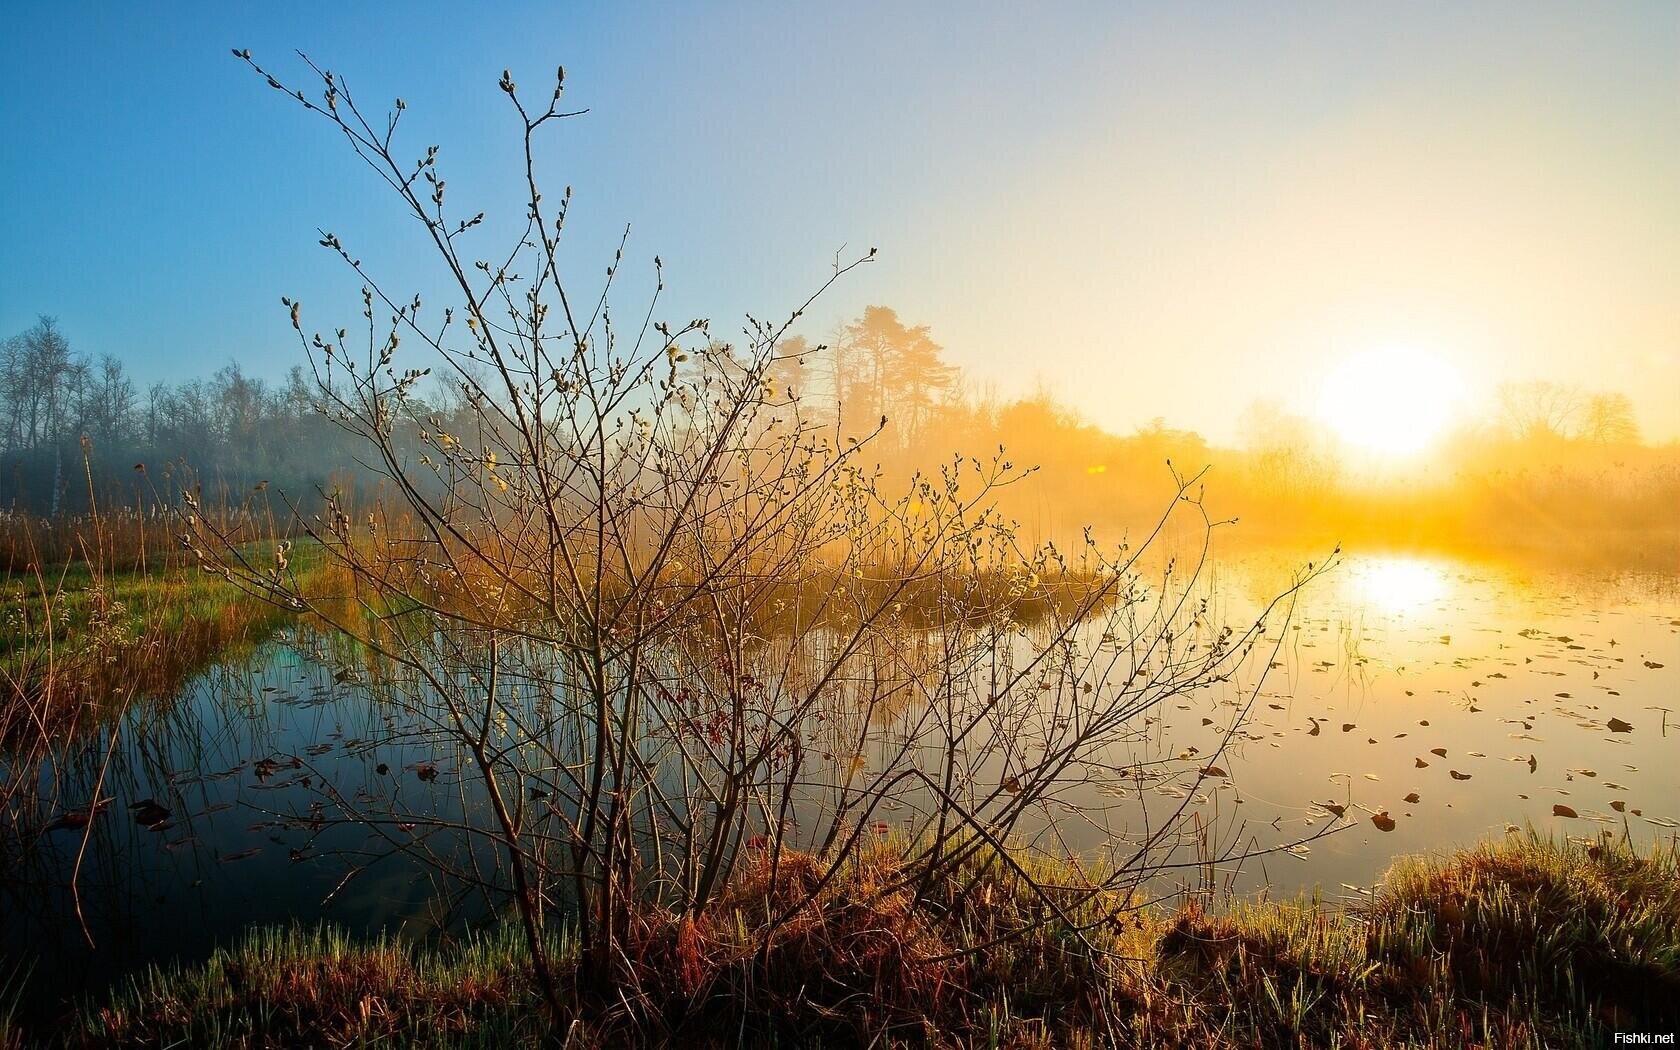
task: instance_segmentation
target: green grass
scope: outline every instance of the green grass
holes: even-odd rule
[[[84,1005],[67,1023],[9,1031],[11,1045],[573,1047],[680,1045],[685,1047],[863,1045],[895,1046],[1556,1047],[1607,1045],[1615,1030],[1672,1031],[1680,1021],[1680,852],[1673,844],[1641,852],[1609,840],[1586,845],[1515,835],[1446,858],[1399,861],[1368,904],[1345,910],[1310,901],[1245,903],[1217,916],[1191,906],[1128,914],[1080,939],[1052,924],[1031,930],[1032,896],[1009,876],[955,879],[934,895],[935,908],[910,908],[907,894],[892,891],[895,861],[885,853],[864,855],[765,946],[761,935],[768,908],[809,890],[818,868],[807,858],[787,857],[774,886],[763,866],[749,871],[721,906],[696,920],[651,913],[636,924],[614,992],[581,993],[573,982],[575,944],[555,942],[572,1013],[555,1030],[542,1016],[522,941],[509,929],[442,949],[384,941],[356,945],[333,931],[259,931],[200,965],[149,970]],[[962,957],[951,952],[1014,931],[1012,943]]]
[[[18,734],[63,736],[97,720],[88,717],[117,696],[165,696],[178,689],[182,682],[229,650],[261,641],[292,619],[293,613],[242,591],[230,582],[177,558],[156,561],[146,570],[103,571],[82,562],[0,578],[0,740],[15,742]],[[318,546],[300,545],[291,556],[291,570],[305,583],[319,582],[331,570]],[[245,555],[259,565],[273,562],[272,544],[246,547]]]
[[[535,994],[523,975],[524,946],[512,927],[470,940],[442,953],[388,940],[354,945],[337,931],[266,930],[252,932],[233,949],[217,952],[203,966],[146,971],[112,990],[106,1002],[88,1009],[61,1041],[70,1045],[291,1046],[389,1045],[462,1048],[536,1046],[547,1032]]]
[[[117,607],[121,612],[108,616],[111,627],[131,635],[147,628],[177,629],[184,622],[211,616],[244,596],[226,581],[202,571],[182,559],[160,559],[151,570],[131,569],[97,573],[86,562],[78,561],[32,573],[16,573],[0,578],[0,604],[7,613],[0,621],[0,653],[9,658],[41,642],[39,626],[50,613],[57,636],[71,639],[86,631],[96,612]],[[318,568],[324,556],[317,544],[303,544],[290,555],[292,571],[303,577]],[[259,566],[272,563],[273,543],[260,543],[247,546],[243,554]]]

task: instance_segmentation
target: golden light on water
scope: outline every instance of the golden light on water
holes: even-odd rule
[[[1447,594],[1449,583],[1447,573],[1440,564],[1427,559],[1403,556],[1386,556],[1371,559],[1358,566],[1355,584],[1358,595],[1371,607],[1390,614],[1410,613],[1440,601]]]
[[[1381,457],[1396,458],[1417,454],[1435,442],[1455,417],[1464,394],[1463,379],[1455,367],[1433,355],[1407,347],[1365,351],[1342,361],[1324,378],[1317,409],[1319,417],[1348,447]]]

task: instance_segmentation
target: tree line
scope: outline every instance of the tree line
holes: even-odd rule
[[[32,326],[0,343],[0,507],[50,514],[85,510],[91,473],[97,490],[130,489],[136,466],[185,462],[230,487],[270,480],[304,490],[326,479],[338,455],[347,451],[339,431],[313,409],[318,399],[312,375],[294,366],[278,384],[248,375],[237,362],[227,364],[209,377],[139,386],[121,359],[109,353],[95,357],[77,352],[54,318],[42,315]]]
[[[1032,536],[1060,536],[1077,521],[1113,533],[1140,521],[1174,479],[1168,461],[1191,473],[1213,463],[1213,500],[1264,529],[1297,530],[1304,522],[1341,537],[1396,519],[1452,509],[1451,531],[1484,535],[1519,507],[1547,507],[1546,517],[1590,533],[1611,527],[1647,529],[1664,517],[1663,500],[1680,496],[1680,451],[1642,443],[1628,396],[1536,381],[1500,387],[1483,421],[1459,429],[1431,454],[1431,482],[1376,491],[1351,475],[1324,426],[1273,403],[1256,402],[1238,421],[1241,448],[1216,448],[1201,434],[1154,419],[1123,435],[1095,426],[1043,388],[1011,400],[977,394],[926,325],[906,321],[891,307],[873,304],[816,343],[798,335],[782,338],[766,377],[779,399],[799,401],[799,414],[845,439],[879,431],[870,452],[886,476],[904,478],[953,454],[989,454],[1002,444],[1017,463],[1039,467],[1033,480],[999,497]],[[206,378],[139,387],[118,357],[79,355],[53,318],[46,317],[0,344],[0,507],[48,515],[85,510],[89,492],[83,457],[103,500],[151,496],[134,474],[135,464],[184,464],[231,494],[266,483],[305,503],[319,491],[379,483],[358,461],[355,443],[316,406],[324,399],[316,373],[295,366],[276,384],[249,375],[233,362]],[[462,390],[439,381],[418,398],[417,414],[449,422],[467,410]],[[727,370],[735,350],[716,342],[700,357]],[[698,358],[677,368],[697,370]]]

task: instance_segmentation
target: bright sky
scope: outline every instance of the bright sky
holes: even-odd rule
[[[535,5],[494,15],[454,4],[274,6],[15,3],[0,8],[0,230],[0,335],[52,312],[80,350],[124,356],[143,380],[204,374],[232,358],[266,376],[299,361],[278,297],[301,297],[320,328],[353,320],[356,286],[315,243],[317,226],[334,231],[400,290],[438,287],[414,265],[414,232],[328,128],[283,103],[228,54],[235,45],[292,74],[296,47],[344,74],[363,102],[405,97],[412,154],[437,141],[456,204],[517,215],[512,119],[495,83],[504,65],[540,94],[559,62],[568,68],[568,102],[593,110],[549,139],[550,191],[575,186],[573,246],[582,281],[598,276],[620,225],[633,223],[629,266],[663,255],[673,321],[708,315],[728,334],[745,311],[775,317],[804,299],[843,245],[883,253],[817,308],[814,334],[875,301],[933,329],[954,360],[1007,396],[1043,382],[1095,422],[1122,431],[1154,416],[1228,440],[1249,401],[1267,397],[1309,411],[1326,375],[1349,356],[1404,344],[1451,363],[1472,391],[1506,379],[1545,379],[1631,393],[1647,435],[1680,437],[1680,5],[1481,4],[1047,5],[786,5]]]

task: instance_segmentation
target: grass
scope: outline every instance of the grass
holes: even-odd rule
[[[87,708],[108,705],[112,696],[154,697],[171,695],[188,678],[228,650],[265,639],[294,615],[276,605],[243,593],[232,584],[177,556],[119,570],[81,561],[0,576],[0,741],[15,742],[19,737],[62,738],[98,721]],[[317,549],[305,545],[292,554],[292,567],[301,579],[316,585],[329,570]],[[272,560],[272,551],[253,544],[249,557]]]
[[[1395,864],[1368,905],[1342,913],[1309,902],[1251,905],[1217,918],[1190,909],[1173,918],[1156,944],[1152,994],[1185,1019],[1177,1029],[1207,1040],[1226,1032],[1232,1045],[1557,1047],[1607,1045],[1616,1030],[1672,1030],[1680,1020],[1680,854],[1672,843],[1641,853],[1608,838],[1595,843],[1550,841],[1529,834],[1473,847],[1445,860],[1406,857]]]
[[[1245,903],[1217,916],[1193,906],[1131,912],[1116,900],[1086,906],[1120,905],[1116,918],[1082,939],[1053,924],[1035,926],[1031,895],[1010,875],[955,879],[934,893],[934,908],[912,908],[905,892],[893,892],[896,859],[884,849],[864,854],[767,942],[766,915],[812,891],[818,867],[808,858],[785,856],[773,885],[767,863],[753,867],[720,906],[695,919],[651,911],[629,933],[622,977],[611,993],[571,987],[571,1014],[556,1030],[543,1018],[519,939],[506,930],[445,947],[351,942],[335,931],[258,931],[199,965],[149,970],[80,1008],[70,1020],[29,1032],[13,1024],[0,1046],[431,1046],[876,1046],[1543,1047],[1607,1045],[1615,1030],[1671,1031],[1680,1021],[1680,846],[1638,851],[1615,841],[1563,842],[1515,835],[1444,858],[1402,860],[1365,905],[1341,910],[1313,901]],[[962,953],[1005,932],[1018,935],[1006,946]],[[575,944],[558,940],[555,957],[575,961]]]

